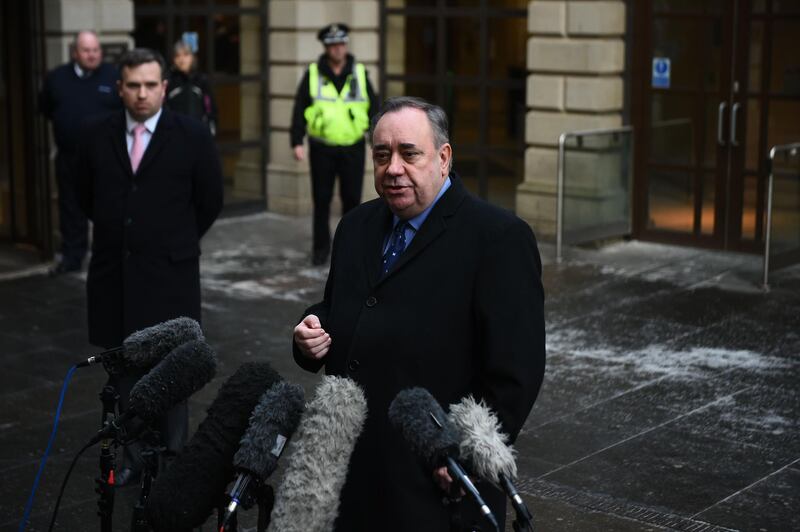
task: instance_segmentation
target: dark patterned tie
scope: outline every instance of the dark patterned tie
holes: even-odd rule
[[[383,256],[382,267],[382,276],[385,276],[393,266],[404,250],[406,245],[405,230],[408,226],[408,222],[400,221],[395,227],[390,238],[391,240],[387,249]]]

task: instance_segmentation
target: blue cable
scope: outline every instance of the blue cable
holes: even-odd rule
[[[39,467],[25,508],[23,517],[19,525],[18,532],[23,532],[28,522],[32,508],[34,497],[54,441],[56,436],[60,416],[67,387],[70,380],[73,374],[76,370],[78,366],[72,366],[69,370],[65,378],[61,391],[51,434],[45,452],[41,459]]]

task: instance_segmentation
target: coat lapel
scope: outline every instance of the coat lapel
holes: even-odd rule
[[[398,259],[391,271],[383,278],[376,277],[378,285],[390,278],[407,264],[411,262],[429,245],[442,235],[447,228],[446,219],[455,213],[466,195],[466,191],[456,173],[450,172],[451,186],[437,202],[409,246]],[[390,228],[387,226],[382,234],[384,238]],[[379,268],[375,268],[378,274]]]
[[[366,271],[368,274],[369,284],[372,288],[378,283],[380,276],[380,268],[383,251],[382,249],[385,237],[391,229],[392,215],[385,203],[381,200],[378,205],[373,214],[369,219],[365,227],[365,233],[363,242],[366,242],[365,265]]]
[[[127,148],[126,135],[126,128],[125,113],[123,112],[114,114],[111,119],[111,133],[110,138],[113,148],[113,150],[117,157],[121,166],[129,178],[132,177],[132,172],[130,159]]]
[[[173,124],[173,117],[167,110],[162,108],[162,113],[157,123],[155,131],[148,144],[141,161],[137,170],[139,176],[155,158],[167,143]],[[127,164],[130,168],[130,163]]]

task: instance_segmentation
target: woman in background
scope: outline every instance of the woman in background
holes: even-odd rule
[[[174,45],[173,52],[173,63],[168,81],[167,94],[165,104],[172,111],[194,117],[206,123],[212,135],[216,135],[217,107],[207,79],[203,74],[197,71],[196,66],[195,56],[189,44],[181,40]]]

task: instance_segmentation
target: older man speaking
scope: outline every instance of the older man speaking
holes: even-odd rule
[[[419,99],[404,97],[387,100],[373,121],[372,133],[375,186],[380,198],[357,207],[342,219],[335,236],[330,270],[323,301],[310,307],[294,331],[294,358],[303,369],[350,377],[364,387],[368,402],[368,422],[354,452],[336,525],[337,531],[430,531],[471,530],[482,518],[466,499],[456,505],[442,505],[442,491],[451,481],[444,470],[426,471],[387,420],[388,405],[401,389],[418,386],[428,389],[442,405],[452,404],[469,394],[486,401],[498,415],[504,431],[515,439],[532,407],[544,376],[545,342],[540,258],[533,232],[521,219],[470,195],[455,172],[450,171],[453,158],[444,110]],[[500,521],[505,514],[502,492],[483,484],[481,492]]]

